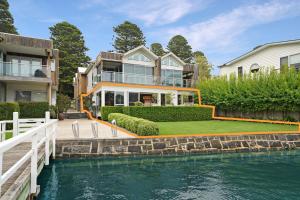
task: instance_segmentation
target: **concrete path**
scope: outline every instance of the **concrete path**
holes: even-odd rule
[[[84,119],[64,119],[66,120],[59,121],[58,124],[57,135],[57,139],[73,139],[74,137],[72,129],[72,124],[74,121],[78,121],[79,125],[79,138],[93,138],[91,123],[95,121]],[[117,137],[113,137],[111,131],[111,127],[101,123],[98,123],[98,128],[99,139],[105,139],[130,138],[134,137],[127,134],[120,130],[117,131]]]

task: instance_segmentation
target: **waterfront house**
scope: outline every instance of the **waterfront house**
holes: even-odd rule
[[[271,67],[279,71],[285,66],[294,67],[298,70],[300,69],[300,39],[295,40],[284,41],[269,43],[255,47],[254,49],[226,63],[220,66],[220,75],[229,77],[232,73],[238,76],[242,76],[245,74],[254,73],[261,70]]]
[[[59,77],[58,69],[59,65],[58,54],[58,50],[53,48],[53,43],[51,40],[34,38],[0,32],[0,102],[12,102],[16,101],[35,102],[48,102],[52,105],[55,105],[56,101],[56,93],[58,89],[58,75]]]
[[[194,92],[193,88],[198,80],[198,69],[197,65],[185,63],[179,58],[171,52],[161,57],[157,56],[143,45],[124,53],[106,52],[102,52],[97,56],[96,60],[87,67],[83,73],[82,68],[80,68],[74,79],[75,100],[79,101],[79,96],[83,93],[89,93],[92,99],[93,107],[97,110],[102,106],[122,106],[143,105],[147,106],[188,105],[193,105],[194,101]]]

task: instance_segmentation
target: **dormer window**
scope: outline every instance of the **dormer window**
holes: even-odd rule
[[[255,73],[259,71],[260,67],[257,63],[255,63],[251,65],[250,69],[251,73]]]

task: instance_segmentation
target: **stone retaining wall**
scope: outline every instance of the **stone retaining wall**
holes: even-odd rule
[[[298,134],[279,134],[257,135],[225,136],[209,136],[185,137],[163,138],[147,138],[143,139],[139,138],[127,139],[86,139],[58,140],[56,144],[56,152],[58,157],[77,157],[115,155],[117,156],[122,155],[153,155],[178,154],[201,153],[211,153],[234,152],[253,152],[275,150],[288,150],[300,148],[300,133]]]

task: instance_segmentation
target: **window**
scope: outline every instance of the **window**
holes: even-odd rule
[[[238,68],[238,77],[242,77],[243,75],[243,67],[241,66],[239,67]]]
[[[17,102],[30,102],[31,100],[31,91],[16,91],[16,98],[15,98]]]
[[[141,53],[135,53],[137,54],[133,54],[133,55],[128,57],[128,60],[132,60],[146,62],[151,62],[151,60],[143,54]]]
[[[285,67],[288,67],[288,56],[280,58],[280,68],[281,72]]]
[[[300,54],[298,54],[290,56],[290,67],[293,67],[297,70],[295,71],[299,71],[300,69]]]
[[[251,65],[250,69],[251,73],[255,73],[259,71],[260,67],[257,63],[255,63]]]
[[[179,67],[180,64],[172,57],[170,56],[167,57],[162,60],[162,65],[171,66],[175,67]]]
[[[112,91],[105,91],[105,105],[108,106],[114,106],[114,92]]]
[[[42,91],[32,91],[31,93],[32,97],[31,95],[31,101],[38,102],[42,102],[47,101],[47,93]]]
[[[182,76],[182,71],[178,70],[162,70],[162,75],[161,73],[163,85],[171,86],[175,86],[180,87],[182,86],[182,80],[183,74]]]
[[[124,92],[115,92],[115,102],[116,100],[115,105],[124,105]]]
[[[139,93],[129,93],[129,105],[132,106],[134,105],[134,103],[139,101]]]
[[[5,84],[0,82],[0,102],[5,102],[6,95]]]

